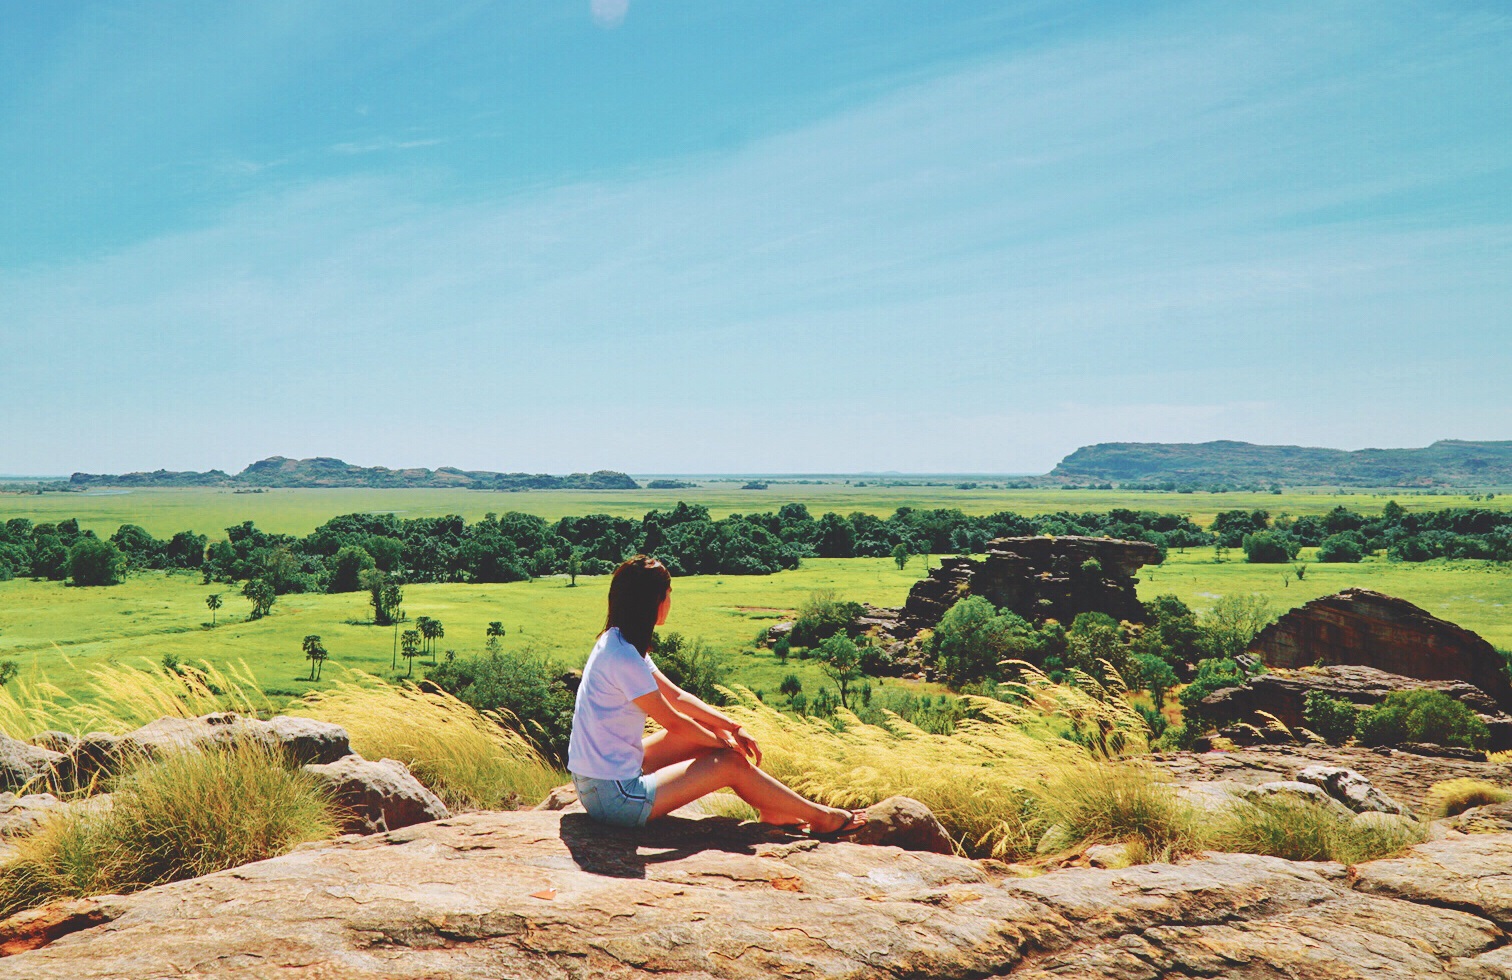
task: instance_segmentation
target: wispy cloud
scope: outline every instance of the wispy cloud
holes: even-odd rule
[[[388,137],[378,137],[369,140],[337,143],[331,147],[332,152],[345,155],[357,155],[373,153],[402,151],[439,145],[445,141],[438,138],[405,140]]]
[[[724,154],[673,161],[655,171],[447,202],[444,176],[319,181],[262,195],[206,226],[139,245],[103,260],[0,274],[9,392],[21,416],[0,433],[0,469],[237,465],[266,452],[346,452],[358,458],[560,470],[602,465],[637,470],[1042,470],[1083,441],[1230,438],[1351,446],[1504,435],[1512,420],[1507,390],[1512,224],[1504,208],[1466,209],[1443,189],[1505,163],[1505,133],[1417,141],[1445,93],[1422,81],[1484,66],[1478,34],[1422,56],[1404,78],[1389,32],[1343,74],[1320,71],[1322,39],[1281,46],[1242,22],[1225,31],[1174,31],[1132,47],[1125,38],[1050,48],[926,81],[858,109]],[[1360,87],[1397,108],[1336,135]],[[130,395],[102,414],[91,399],[94,377],[129,379]],[[55,455],[61,425],[77,432],[66,459]],[[1311,39],[1305,20],[1274,36]]]
[[[624,20],[629,8],[629,0],[590,0],[590,11],[595,24],[601,27],[608,28],[618,27]]]

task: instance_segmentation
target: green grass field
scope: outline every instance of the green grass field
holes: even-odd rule
[[[1037,489],[1031,490],[963,490],[948,486],[854,486],[839,482],[818,484],[773,484],[765,491],[742,490],[734,483],[705,483],[694,489],[663,491],[534,491],[511,493],[437,489],[408,490],[306,489],[244,493],[206,488],[32,494],[0,493],[0,520],[23,516],[38,522],[78,517],[82,526],[107,536],[123,523],[136,523],[160,538],[187,528],[220,539],[226,527],[250,520],[266,531],[304,535],[335,515],[357,512],[391,512],[406,518],[458,514],[474,522],[488,512],[522,511],[549,519],[598,513],[639,519],[649,510],[670,508],[680,500],[708,505],[714,516],[774,510],[786,502],[804,502],[812,513],[864,511],[886,517],[899,508],[957,508],[973,516],[1008,510],[1029,515],[1062,511],[1084,512],[1126,508],[1185,514],[1206,527],[1218,511],[1264,509],[1273,514],[1320,514],[1340,505],[1374,515],[1392,498],[1410,510],[1430,510],[1457,506],[1512,507],[1512,494],[1500,494],[1490,501],[1473,501],[1466,494],[1429,494],[1413,491],[1242,493],[1191,493]]]
[[[391,676],[394,630],[372,626],[366,593],[290,595],[280,597],[268,618],[248,622],[249,604],[233,588],[201,585],[198,575],[143,573],[118,586],[86,589],[29,580],[0,581],[0,656],[16,659],[26,671],[38,670],[63,689],[77,692],[86,681],[85,668],[107,661],[159,660],[170,653],[188,662],[246,663],[267,690],[306,690],[309,665],[303,658],[300,641],[307,633],[320,635],[333,663]],[[784,668],[769,651],[749,652],[757,631],[790,612],[816,589],[832,588],[845,598],[888,605],[899,605],[923,570],[917,560],[901,573],[890,559],[810,560],[803,568],[766,577],[700,576],[676,579],[672,617],[665,629],[703,640],[731,655],[735,681],[774,691],[787,671],[797,672],[809,689],[822,678],[814,665],[794,658]],[[496,619],[505,625],[504,651],[535,650],[572,667],[581,666],[603,621],[608,577],[581,577],[576,588],[555,576],[526,583],[483,585],[436,584],[405,586],[404,612],[412,619],[422,614],[441,620],[447,632],[436,648],[466,654],[483,650],[487,623]],[[225,604],[211,630],[205,595],[222,591]],[[416,661],[415,677],[423,676],[423,661]]]
[[[248,603],[230,588],[202,585],[197,576],[144,573],[117,587],[83,589],[26,580],[0,582],[0,656],[18,660],[25,671],[40,671],[65,690],[80,691],[89,666],[111,661],[161,660],[164,654],[221,664],[246,663],[265,689],[296,692],[310,686],[300,643],[305,634],[320,634],[335,664],[390,676],[395,633],[371,625],[365,594],[283,596],[266,619],[247,622]],[[1240,560],[1214,564],[1209,548],[1173,554],[1164,566],[1143,569],[1138,593],[1144,598],[1172,592],[1201,612],[1223,594],[1259,592],[1269,596],[1277,614],[1319,596],[1357,585],[1406,598],[1434,614],[1477,631],[1499,647],[1512,648],[1512,572],[1503,566],[1477,561],[1438,561],[1414,565],[1375,558],[1357,565],[1310,565],[1303,581],[1283,577],[1289,566],[1250,565]],[[814,664],[794,658],[782,666],[768,650],[752,651],[751,640],[760,628],[788,614],[816,589],[833,589],[844,599],[899,606],[923,568],[917,560],[900,572],[890,559],[812,559],[797,570],[766,576],[697,576],[676,579],[672,617],[666,629],[702,639],[730,655],[735,681],[773,692],[787,671],[796,672],[810,692],[825,682]],[[574,589],[562,577],[499,585],[406,585],[404,611],[441,619],[447,632],[437,647],[465,654],[483,650],[486,623],[499,619],[507,629],[504,651],[534,650],[574,667],[581,664],[602,621],[607,578],[583,577]],[[212,631],[203,598],[211,591],[224,591],[225,604]]]

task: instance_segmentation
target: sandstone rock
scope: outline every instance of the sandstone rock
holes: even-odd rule
[[[1271,667],[1298,668],[1320,662],[1325,665],[1356,664],[1418,679],[1466,682],[1490,696],[1502,710],[1512,710],[1512,687],[1503,671],[1503,662],[1490,643],[1475,633],[1441,619],[1404,600],[1364,589],[1351,589],[1318,599],[1289,612],[1257,635],[1249,650]]]
[[[1512,834],[1481,834],[1426,842],[1413,848],[1401,857],[1363,863],[1352,868],[1355,887],[1362,892],[1468,911],[1491,920],[1504,928],[1512,926]]]
[[[925,851],[942,854],[956,854],[954,842],[930,809],[919,801],[903,796],[893,796],[885,799],[866,809],[864,825],[850,838],[858,843],[892,845],[906,850]]]
[[[1470,808],[1456,815],[1438,820],[1433,822],[1449,830],[1466,834],[1505,833],[1512,832],[1512,801],[1484,805]]]
[[[21,836],[33,832],[51,815],[64,809],[68,805],[51,793],[19,795],[10,792],[0,793],[0,837]]]
[[[1404,742],[1391,746],[1401,751],[1417,755],[1430,756],[1441,758],[1450,758],[1478,762],[1485,760],[1485,752],[1453,746],[1446,746],[1432,743]]]
[[[1147,542],[1075,536],[1000,537],[988,543],[985,560],[946,556],[928,576],[913,585],[902,610],[867,609],[867,625],[879,628],[892,639],[907,639],[923,629],[932,629],[951,605],[966,595],[979,595],[1034,622],[1053,617],[1069,624],[1080,612],[1102,611],[1118,619],[1143,620],[1143,609],[1135,592],[1135,572],[1143,565],[1160,562],[1159,549]],[[1089,561],[1101,571],[1083,571]]]
[[[1302,768],[1297,774],[1297,780],[1319,787],[1331,797],[1355,812],[1374,811],[1405,816],[1411,815],[1407,809],[1372,786],[1370,781],[1352,769],[1319,765]]]
[[[24,911],[0,923],[0,957],[8,957],[44,946],[67,934],[108,922],[115,912],[108,900],[88,899],[64,899],[35,909]]]
[[[554,788],[541,803],[537,804],[533,809],[544,811],[560,811],[577,803],[578,798],[574,784],[569,783]]]
[[[0,980],[66,980],[199,976],[236,980],[299,976],[352,980],[478,980],[501,977],[726,980],[799,977],[1064,978],[1070,977],[1370,980],[1495,976],[1506,934],[1481,913],[1353,890],[1342,866],[1217,853],[1187,863],[1057,871],[1030,880],[1004,877],[1001,865],[940,854],[808,840],[772,841],[770,833],[723,818],[665,820],[635,831],[599,827],[580,814],[524,811],[471,814],[384,834],[309,845],[283,857],[94,904],[97,924],[0,961]],[[1486,875],[1512,872],[1512,854],[1492,849],[1467,858]],[[1450,847],[1430,859],[1451,870],[1466,862]],[[0,937],[18,932],[15,919],[0,924]]]
[[[84,786],[99,777],[114,772],[118,764],[120,737],[109,733],[91,732],[82,736],[58,767],[59,776],[70,786]]]
[[[349,736],[345,729],[338,725],[306,718],[291,716],[275,716],[267,722],[268,730],[277,744],[284,748],[294,760],[302,764],[325,764],[334,762],[350,754]]]
[[[450,817],[450,813],[440,799],[418,782],[402,762],[389,759],[372,762],[355,755],[349,755],[332,763],[303,766],[304,770],[315,775],[330,786],[338,803],[351,812],[351,816],[344,829],[349,832],[366,833],[403,828],[416,824]]]
[[[1119,869],[1129,867],[1133,862],[1126,844],[1097,844],[1087,847],[1084,853],[1088,866],[1095,868]]]
[[[54,768],[64,757],[61,753],[14,739],[0,734],[0,791],[15,791],[35,783],[52,772]]]
[[[77,745],[79,740],[77,736],[71,733],[53,730],[47,730],[33,736],[29,741],[33,744],[65,755],[71,752]]]
[[[1364,707],[1377,704],[1392,692],[1423,689],[1438,690],[1468,705],[1491,729],[1493,748],[1512,747],[1512,716],[1506,715],[1496,701],[1479,688],[1462,680],[1426,680],[1359,665],[1339,665],[1298,669],[1273,669],[1249,679],[1245,684],[1216,690],[1203,699],[1196,711],[1205,719],[1218,726],[1237,721],[1260,725],[1256,712],[1265,711],[1294,731],[1307,726],[1303,713],[1306,695],[1314,691]],[[1240,745],[1268,741],[1275,745],[1289,740],[1284,734],[1266,731],[1262,726],[1259,736],[1251,738],[1225,728],[1222,733]]]
[[[1279,798],[1322,806],[1342,817],[1349,817],[1352,813],[1340,803],[1331,797],[1318,786],[1294,780],[1278,780],[1243,788],[1240,793],[1247,801],[1256,802]]]

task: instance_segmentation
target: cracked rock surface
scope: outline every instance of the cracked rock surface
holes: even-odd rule
[[[0,977],[33,980],[194,977],[250,978],[306,976],[337,980],[528,977],[844,978],[887,977],[1335,978],[1512,977],[1505,930],[1512,915],[1512,834],[1457,836],[1420,845],[1399,858],[1346,867],[1234,854],[1121,869],[1068,869],[1029,879],[1007,877],[1003,865],[899,848],[800,840],[722,818],[670,819],[637,831],[608,830],[572,812],[475,813],[384,834],[308,845],[283,857],[133,895],[67,903],[0,922],[0,951],[29,950],[0,958]]]

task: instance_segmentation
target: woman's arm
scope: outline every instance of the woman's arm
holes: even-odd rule
[[[736,722],[710,706],[694,695],[680,688],[658,670],[653,669],[653,675],[658,685],[660,694],[673,706],[692,720],[719,736],[725,736],[735,741],[735,746],[759,766],[761,759],[761,751],[755,739]],[[721,738],[721,744],[728,745],[728,739]]]
[[[733,748],[729,735],[712,730],[678,709],[660,689],[634,699],[634,703],[665,729],[685,739],[717,748]]]

